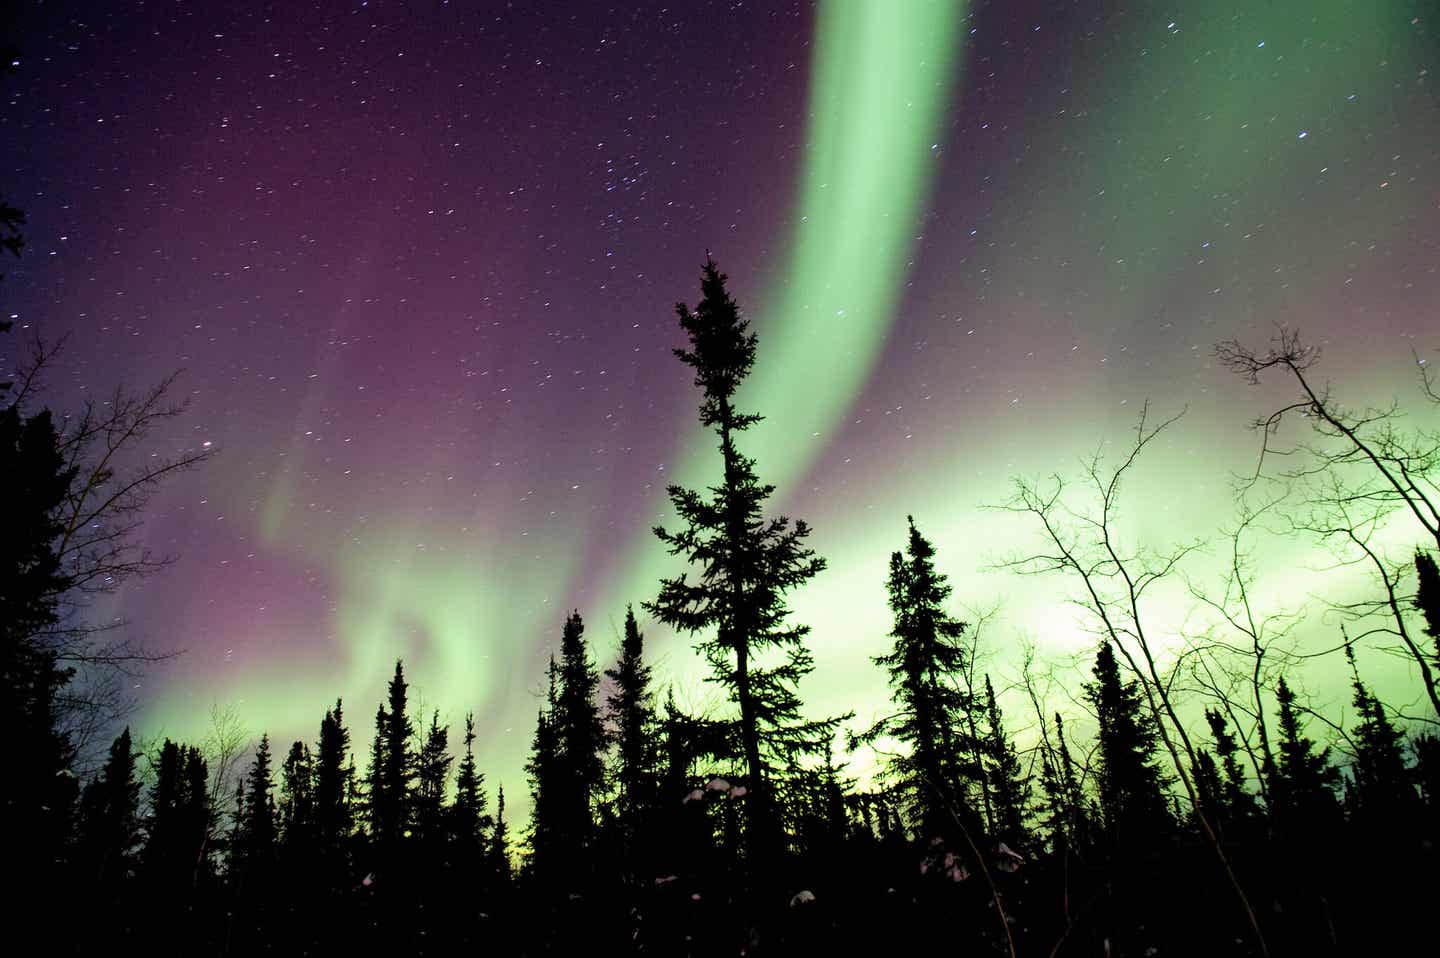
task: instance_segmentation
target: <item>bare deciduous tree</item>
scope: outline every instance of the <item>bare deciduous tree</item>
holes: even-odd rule
[[[1142,547],[1126,548],[1115,530],[1121,487],[1146,447],[1180,415],[1150,426],[1147,403],[1137,422],[1134,442],[1116,466],[1108,469],[1098,452],[1084,463],[1085,483],[1094,499],[1092,507],[1077,509],[1066,498],[1066,481],[1057,474],[1044,484],[1016,478],[1014,497],[1000,508],[1031,516],[1040,523],[1049,546],[1045,551],[1008,559],[1001,566],[1023,574],[1061,574],[1074,576],[1081,585],[1081,597],[1073,601],[1095,618],[1101,635],[1112,644],[1139,683],[1161,741],[1190,800],[1203,833],[1222,866],[1244,910],[1261,954],[1269,952],[1256,914],[1217,835],[1210,811],[1200,799],[1191,772],[1196,762],[1196,752],[1175,708],[1172,685],[1180,669],[1162,670],[1145,611],[1147,594],[1177,571],[1182,561],[1202,546],[1199,542],[1178,545],[1162,552]]]
[[[1238,519],[1226,531],[1226,567],[1220,575],[1218,595],[1187,579],[1190,594],[1219,617],[1220,622],[1209,630],[1192,658],[1191,674],[1208,696],[1217,701],[1250,761],[1263,799],[1268,800],[1268,782],[1276,768],[1266,715],[1267,691],[1273,687],[1276,668],[1282,668],[1288,658],[1285,649],[1280,647],[1304,616],[1304,609],[1261,612],[1252,593],[1257,580],[1251,536],[1261,528],[1262,521],[1282,505],[1286,497],[1283,491],[1254,506],[1248,501],[1244,487],[1239,491]]]
[[[1408,522],[1426,545],[1440,551],[1440,429],[1421,425],[1406,429],[1405,416],[1396,402],[1383,409],[1350,409],[1334,398],[1328,384],[1317,384],[1313,372],[1321,350],[1303,342],[1298,332],[1281,326],[1263,354],[1232,340],[1215,347],[1220,363],[1255,385],[1269,371],[1290,375],[1300,390],[1299,398],[1254,421],[1262,441],[1251,483],[1270,480],[1298,489],[1304,504],[1290,514],[1294,528],[1312,534],[1332,550],[1341,564],[1369,567],[1383,595],[1378,600],[1330,604],[1350,621],[1370,622],[1379,613],[1387,624],[1366,628],[1357,638],[1383,633],[1400,639],[1402,654],[1415,664],[1432,707],[1440,716],[1440,692],[1436,686],[1436,664],[1415,640],[1407,619],[1412,597],[1404,590],[1413,557],[1408,549],[1403,560],[1388,556],[1377,533],[1392,522]],[[1303,416],[1309,425],[1305,435],[1288,447],[1279,442],[1281,426],[1291,416]],[[1427,363],[1416,356],[1421,389],[1429,403],[1440,403]],[[1268,466],[1273,458],[1282,458],[1287,465],[1272,473]]]
[[[132,711],[134,681],[148,666],[179,654],[172,650],[158,650],[130,635],[122,635],[124,621],[94,622],[86,613],[95,596],[112,593],[129,581],[152,574],[173,562],[174,556],[158,555],[146,548],[140,534],[146,511],[155,493],[170,476],[203,464],[215,451],[207,444],[188,446],[169,440],[170,452],[157,447],[160,431],[187,410],[188,401],[177,396],[178,372],[141,392],[118,386],[103,400],[85,400],[77,411],[61,417],[58,446],[66,470],[74,470],[74,477],[58,510],[62,531],[54,546],[65,576],[64,590],[48,598],[54,601],[58,622],[36,638],[55,654],[59,666],[75,669],[75,677],[57,696],[62,725],[82,756],[87,745],[104,737],[101,732]],[[10,401],[22,410],[41,392],[44,372],[54,361],[60,349],[36,341],[28,361],[19,368]]]

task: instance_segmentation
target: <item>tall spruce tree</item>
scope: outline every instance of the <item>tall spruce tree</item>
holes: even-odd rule
[[[1158,756],[1157,730],[1136,681],[1123,681],[1113,647],[1108,640],[1099,645],[1092,673],[1093,681],[1085,685],[1085,696],[1095,710],[1099,726],[1098,737],[1099,755],[1098,784],[1100,814],[1113,847],[1128,849],[1165,831],[1172,822],[1164,790],[1165,780]]]
[[[636,839],[643,820],[655,799],[655,716],[650,667],[643,660],[643,638],[631,608],[627,607],[620,657],[615,667],[605,672],[613,686],[607,701],[608,715],[614,730],[618,816],[622,853],[628,858],[636,852]]]
[[[1276,687],[1277,723],[1279,728],[1278,757],[1269,788],[1272,817],[1282,833],[1292,840],[1304,842],[1307,835],[1318,834],[1338,823],[1338,809],[1335,793],[1339,772],[1330,764],[1328,747],[1317,750],[1315,744],[1303,734],[1295,694],[1282,675]]]
[[[497,790],[497,803],[494,823],[487,847],[488,871],[499,887],[508,886],[511,877],[508,823],[505,818],[505,801],[503,784]]]
[[[371,841],[375,841],[379,833],[382,808],[386,803],[386,787],[385,776],[388,715],[382,703],[377,708],[364,791],[364,807],[366,823]]]
[[[1413,604],[1415,609],[1421,613],[1424,621],[1423,632],[1432,639],[1435,648],[1434,659],[1436,666],[1440,669],[1440,572],[1434,558],[1422,550],[1417,550],[1414,561],[1417,573],[1417,591]]]
[[[237,776],[235,789],[232,800],[231,817],[231,828],[225,842],[225,856],[227,876],[232,883],[237,883],[244,869],[245,853],[244,835],[245,831],[245,776]]]
[[[275,856],[277,832],[271,752],[267,734],[262,736],[249,772],[246,776],[242,832],[243,859],[251,869],[269,864]]]
[[[209,821],[208,768],[200,749],[175,743],[167,737],[155,762],[155,780],[149,791],[150,816],[144,854],[145,870],[151,882],[164,893],[177,894],[183,886],[193,884],[208,830]]]
[[[149,791],[150,811],[144,855],[146,870],[157,883],[164,884],[174,869],[174,857],[175,833],[179,832],[184,781],[180,746],[166,737],[154,764],[155,779]]]
[[[560,797],[556,821],[559,839],[573,868],[588,864],[594,837],[593,798],[601,783],[606,735],[597,700],[599,675],[591,659],[584,637],[584,624],[578,611],[571,611],[562,630],[556,722]]]
[[[542,879],[548,878],[552,870],[552,855],[557,847],[556,837],[563,832],[561,791],[564,786],[559,758],[558,682],[559,668],[552,654],[547,669],[547,689],[545,705],[539,710],[530,755],[526,767],[532,798],[532,809],[529,840],[531,870]]]
[[[1050,799],[1052,810],[1052,844],[1054,852],[1062,852],[1067,849],[1084,850],[1093,838],[1090,813],[1076,768],[1069,749],[1062,717],[1057,711],[1054,716],[1056,732],[1056,743],[1050,782]]]
[[[314,791],[316,842],[322,855],[333,856],[337,854],[348,837],[353,823],[353,814],[348,794],[346,764],[350,746],[350,735],[344,724],[342,702],[337,699],[334,709],[327,711],[322,721],[315,753],[314,774]]]
[[[391,858],[398,852],[410,829],[413,816],[413,784],[416,768],[411,741],[414,729],[407,712],[408,685],[404,676],[403,663],[397,660],[394,674],[388,688],[388,706],[377,717],[377,724],[383,719],[383,734],[377,729],[383,743],[378,781],[379,793],[371,796],[374,837],[382,852],[382,859]]]
[[[870,742],[890,736],[906,744],[908,751],[892,762],[891,771],[913,825],[929,838],[943,837],[958,845],[958,827],[980,834],[980,816],[966,798],[967,784],[980,780],[980,770],[970,758],[976,744],[968,740],[970,702],[957,679],[968,663],[961,639],[967,625],[949,615],[944,606],[953,589],[934,565],[934,547],[918,530],[909,516],[907,550],[891,555],[887,589],[893,620],[891,652],[873,660],[888,670],[893,700],[900,710],[874,724],[859,740]]]
[[[452,758],[448,751],[448,726],[441,726],[438,722],[439,711],[435,710],[416,759],[416,785],[414,801],[414,819],[415,829],[421,841],[433,846],[444,839],[446,828],[445,801]]]
[[[69,830],[76,792],[71,768],[73,745],[59,724],[58,696],[74,674],[72,669],[61,667],[53,650],[48,647],[40,635],[57,621],[57,601],[73,582],[63,569],[54,545],[64,530],[58,514],[78,471],[65,462],[49,410],[26,417],[13,402],[0,408],[0,691],[0,725],[6,729],[8,786],[0,790],[0,812],[6,822],[24,824],[12,830],[9,854],[15,872],[28,876],[24,896],[16,905],[24,909],[32,888],[49,881]]]
[[[1361,680],[1351,644],[1347,641],[1345,651],[1352,673],[1353,703],[1359,720],[1351,735],[1355,745],[1355,758],[1352,770],[1352,814],[1361,825],[1373,831],[1393,828],[1396,822],[1409,820],[1417,809],[1417,798],[1405,758],[1404,734],[1389,718],[1383,705]]]
[[[96,878],[108,894],[113,894],[132,868],[139,837],[139,804],[140,784],[136,776],[136,763],[128,725],[112,743],[107,759],[98,777],[87,786],[82,801],[82,814],[84,855]]]
[[[1197,773],[1197,789],[1215,810],[1215,820],[1226,837],[1235,838],[1255,819],[1258,809],[1255,798],[1247,789],[1245,773],[1239,758],[1240,748],[1224,714],[1219,709],[1209,708],[1204,713],[1214,741],[1214,757],[1202,750],[1197,756],[1197,763],[1203,754],[1210,764],[1204,774],[1205,785],[1201,787],[1201,775]]]
[[[721,482],[706,493],[674,485],[667,490],[682,527],[674,533],[658,526],[655,531],[670,553],[699,568],[699,579],[691,582],[686,574],[663,580],[657,599],[642,606],[663,623],[689,633],[710,633],[697,646],[711,666],[711,679],[725,689],[738,713],[738,736],[749,787],[746,844],[755,876],[782,846],[770,786],[773,768],[791,763],[799,753],[820,754],[831,738],[836,722],[802,722],[797,685],[814,667],[804,641],[810,627],[791,623],[785,595],[815,577],[826,563],[804,544],[810,531],[804,522],[763,516],[763,506],[775,488],[758,480],[754,460],[739,452],[737,438],[762,417],[735,409],[734,395],[754,365],[757,341],[725,288],[726,276],[707,258],[701,282],[702,299],[693,311],[681,302],[675,310],[691,347],[675,349],[675,355],[695,371],[695,385],[703,391],[698,421],[717,436],[722,468]]]
[[[985,753],[988,769],[986,780],[990,789],[997,837],[1012,844],[1024,844],[1029,834],[1025,822],[1030,802],[1030,780],[1024,773],[1020,757],[1005,729],[1002,713],[995,696],[990,678],[987,673],[985,681],[987,732],[985,744]]]
[[[209,768],[201,748],[197,746],[188,746],[183,750],[184,764],[184,786],[182,804],[184,835],[183,843],[176,845],[185,851],[185,872],[193,889],[209,871],[209,846],[213,821],[213,809],[209,785]]]
[[[484,776],[478,769],[473,748],[476,736],[473,713],[467,713],[465,720],[464,751],[456,776],[456,795],[451,811],[451,828],[459,848],[459,859],[467,867],[478,868],[482,859],[483,833],[487,823],[486,809],[487,799],[483,789]]]
[[[308,745],[302,741],[295,741],[281,767],[280,797],[277,806],[277,826],[288,858],[296,862],[308,859],[315,848],[315,815],[313,758]]]

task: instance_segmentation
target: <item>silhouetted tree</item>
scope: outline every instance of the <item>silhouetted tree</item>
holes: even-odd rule
[[[147,504],[168,475],[198,466],[213,454],[213,448],[197,446],[172,456],[153,451],[152,432],[184,412],[188,400],[174,400],[176,378],[173,374],[143,393],[117,387],[109,396],[83,400],[79,409],[63,417],[63,428],[53,430],[54,453],[62,460],[66,479],[60,500],[45,516],[56,534],[46,544],[63,574],[41,600],[59,615],[45,626],[39,642],[65,675],[68,686],[56,702],[60,723],[79,747],[130,712],[129,677],[147,665],[175,654],[150,650],[87,616],[86,611],[94,595],[112,593],[129,580],[161,569],[174,559],[148,550],[139,534]],[[21,407],[39,387],[44,369],[54,355],[40,350],[20,371],[19,387],[8,410],[0,416],[0,446],[6,445],[6,417],[52,432],[47,410],[26,419]],[[53,487],[31,485],[35,477],[17,474],[35,493],[52,494]]]
[[[1278,760],[1270,790],[1273,817],[1283,833],[1292,840],[1300,842],[1334,825],[1338,817],[1335,794],[1339,774],[1329,761],[1329,748],[1317,750],[1314,743],[1303,735],[1294,693],[1282,676],[1277,685]]]
[[[139,803],[140,785],[136,777],[135,759],[128,725],[113,742],[99,776],[86,787],[82,800],[83,854],[107,897],[118,894],[120,883],[132,869],[139,838]]]
[[[1214,742],[1214,756],[1202,752],[1209,764],[1205,774],[1205,784],[1200,789],[1216,812],[1215,818],[1220,828],[1231,838],[1239,837],[1236,833],[1254,820],[1258,810],[1255,798],[1246,787],[1246,776],[1239,760],[1240,749],[1223,713],[1220,709],[1208,708],[1204,714]],[[1197,772],[1197,787],[1201,787],[1200,776]]]
[[[1433,557],[1422,550],[1416,550],[1414,562],[1417,574],[1417,591],[1413,604],[1414,608],[1421,613],[1425,624],[1423,631],[1434,642],[1436,667],[1440,669],[1440,572]]]
[[[445,834],[445,801],[452,758],[448,751],[448,726],[440,726],[438,722],[439,710],[435,710],[416,759],[416,778],[414,824],[419,840],[432,846],[443,839]]]
[[[1402,605],[1401,582],[1411,562],[1391,558],[1375,534],[1392,516],[1440,550],[1440,499],[1433,494],[1440,475],[1440,432],[1432,424],[1406,430],[1395,406],[1385,409],[1350,409],[1334,398],[1329,385],[1312,381],[1312,370],[1320,355],[1320,348],[1304,343],[1298,331],[1281,327],[1262,354],[1232,340],[1216,345],[1218,361],[1253,385],[1271,371],[1291,377],[1299,390],[1293,401],[1254,421],[1262,440],[1255,477],[1262,476],[1273,453],[1288,465],[1275,479],[1300,488],[1306,501],[1304,513],[1294,517],[1294,525],[1371,567],[1384,595],[1378,600],[1335,606],[1346,615],[1363,619],[1378,611],[1391,617],[1391,629],[1415,664],[1432,709],[1440,714],[1439,662],[1413,637]],[[1291,414],[1303,416],[1312,438],[1299,440],[1292,449],[1273,449],[1282,421]],[[1427,366],[1419,364],[1421,387],[1428,400],[1440,402]]]
[[[384,802],[385,788],[384,774],[386,763],[386,743],[388,716],[383,704],[377,706],[368,767],[365,781],[364,800],[365,821],[372,841],[379,832],[379,823],[382,813],[380,809]]]
[[[622,854],[629,859],[637,852],[637,840],[644,818],[655,800],[655,717],[650,668],[643,660],[643,638],[631,609],[627,607],[620,658],[615,667],[605,672],[612,684],[612,691],[607,700],[609,721],[613,724],[616,758],[615,779],[618,791],[616,803]]]
[[[881,737],[892,737],[907,745],[908,752],[891,761],[889,771],[916,827],[928,838],[945,836],[957,842],[957,826],[979,835],[980,817],[965,799],[965,782],[979,780],[981,771],[969,758],[976,744],[968,741],[969,711],[974,705],[960,689],[957,677],[967,665],[965,647],[959,642],[967,625],[948,614],[943,606],[953,591],[945,576],[934,569],[934,546],[920,534],[910,516],[906,553],[892,553],[886,591],[894,623],[890,635],[896,640],[890,652],[873,660],[888,670],[893,699],[901,710],[880,720],[858,739],[870,743]]]
[[[739,712],[739,740],[749,782],[747,848],[757,875],[780,844],[770,786],[771,768],[792,762],[798,753],[819,754],[832,736],[835,723],[802,722],[796,685],[814,666],[803,641],[810,627],[790,623],[785,594],[818,575],[826,563],[803,544],[810,531],[804,522],[764,518],[762,508],[775,488],[757,480],[754,460],[739,453],[737,437],[762,417],[735,409],[734,394],[755,363],[756,341],[725,288],[726,278],[708,258],[702,275],[702,299],[693,312],[682,302],[675,309],[691,348],[674,350],[676,357],[695,370],[695,385],[704,390],[698,420],[718,437],[723,469],[721,481],[707,494],[675,485],[667,490],[683,527],[677,533],[658,527],[654,531],[670,552],[701,568],[699,580],[690,582],[685,574],[663,581],[657,600],[643,606],[663,623],[690,633],[716,630],[698,646],[712,668],[711,680],[724,687]]]
[[[1045,798],[1046,815],[1043,823],[1053,852],[1059,857],[1072,850],[1084,850],[1092,838],[1088,810],[1065,735],[1063,719],[1057,711],[1054,716],[1056,734],[1054,748],[1046,747],[1041,750],[1041,780]]]
[[[1428,733],[1422,733],[1414,738],[1411,744],[1412,751],[1415,757],[1415,778],[1420,787],[1423,800],[1428,807],[1431,823],[1440,822],[1440,736]],[[1431,828],[1432,836],[1437,828],[1433,824]]]
[[[262,735],[249,772],[245,780],[242,841],[243,855],[246,866],[253,871],[270,863],[275,855],[277,835],[271,752],[267,735]]]
[[[508,886],[511,876],[508,824],[505,817],[505,801],[503,785],[497,789],[497,803],[494,824],[487,847],[487,860],[489,864],[489,871],[499,887]]]
[[[1123,681],[1111,642],[1101,642],[1092,671],[1093,681],[1085,685],[1085,696],[1095,710],[1098,722],[1099,765],[1097,779],[1101,817],[1111,842],[1118,848],[1132,847],[1165,832],[1170,824],[1162,771],[1157,754],[1157,733],[1136,681]]]
[[[563,832],[561,792],[565,786],[561,778],[558,708],[558,684],[559,668],[552,654],[547,669],[547,692],[545,705],[537,714],[536,728],[532,741],[531,754],[526,766],[532,797],[532,809],[529,840],[531,870],[542,878],[548,878],[555,863],[552,859],[558,835]]]
[[[403,663],[397,660],[395,671],[388,688],[388,708],[383,708],[377,715],[377,737],[381,740],[378,776],[372,769],[372,792],[370,799],[374,837],[384,861],[393,862],[411,825],[414,807],[412,789],[416,766],[410,740],[414,731],[407,713],[408,686],[403,672]]]
[[[188,746],[183,750],[184,762],[183,822],[186,839],[183,846],[186,853],[187,873],[192,888],[198,886],[200,880],[209,874],[209,845],[213,823],[214,811],[209,782],[208,764],[200,747]]]
[[[470,869],[479,870],[483,857],[484,830],[488,819],[486,815],[487,798],[483,790],[484,775],[478,770],[473,748],[476,737],[473,714],[467,713],[465,721],[464,754],[460,762],[456,778],[456,796],[451,810],[452,830],[458,846],[457,860]]]
[[[155,780],[150,790],[150,814],[144,860],[149,880],[166,894],[179,894],[184,886],[194,884],[198,864],[203,851],[209,823],[208,768],[201,752],[197,747],[179,745],[166,738],[155,764]]]
[[[227,875],[232,884],[238,883],[244,870],[245,848],[244,838],[245,828],[245,778],[241,776],[236,778],[235,790],[232,798],[231,819],[231,829],[225,841],[225,855]]]
[[[1347,642],[1344,650],[1352,672],[1353,704],[1360,720],[1350,735],[1356,746],[1352,775],[1352,815],[1371,831],[1392,830],[1397,822],[1408,821],[1416,809],[1416,797],[1410,773],[1406,766],[1403,734],[1390,720],[1382,703],[1370,691],[1360,678],[1351,644]]]
[[[557,839],[571,869],[588,865],[594,837],[592,801],[601,780],[606,737],[597,699],[599,677],[584,639],[584,626],[578,611],[572,611],[562,630],[558,696],[555,711],[559,799],[556,809]]]
[[[75,782],[70,770],[74,750],[69,736],[61,729],[58,696],[74,674],[73,668],[62,667],[42,634],[56,624],[58,596],[71,586],[73,579],[63,569],[55,543],[65,529],[57,514],[77,471],[65,462],[49,411],[25,417],[14,403],[0,409],[0,727],[6,729],[8,786],[0,790],[0,809],[6,822],[26,824],[12,832],[11,854],[16,872],[32,877],[26,883],[52,875],[54,863],[66,839],[75,797]]]
[[[350,735],[344,724],[341,700],[337,699],[334,709],[327,711],[322,721],[315,755],[314,788],[316,843],[323,855],[332,856],[338,853],[349,836],[353,821],[353,810],[348,796],[346,763],[350,745]]]
[[[277,825],[288,859],[298,862],[308,860],[314,849],[316,832],[313,759],[309,748],[303,741],[296,741],[292,745],[281,769],[280,797],[277,806]]]
[[[1002,713],[997,703],[989,675],[985,679],[987,731],[985,746],[986,760],[989,766],[986,779],[990,787],[995,817],[995,827],[998,838],[1013,844],[1024,844],[1029,834],[1025,822],[1030,801],[1030,779],[1024,773],[1020,757],[1006,731]]]
[[[6,821],[28,823],[14,836],[13,853],[17,872],[49,877],[65,839],[76,794],[70,768],[73,755],[70,739],[58,726],[57,694],[73,676],[73,669],[59,667],[54,652],[40,641],[38,633],[57,623],[56,600],[74,581],[63,572],[55,543],[65,527],[56,514],[79,470],[65,461],[49,409],[24,417],[17,397],[10,396],[13,380],[0,381],[0,399],[7,400],[0,410],[0,726],[8,730],[11,786],[0,790],[0,808]],[[19,257],[24,245],[24,212],[0,200],[0,249]],[[17,904],[23,910],[32,904],[28,887]],[[0,333],[9,333],[14,323],[0,317]],[[13,50],[5,46],[6,71]]]

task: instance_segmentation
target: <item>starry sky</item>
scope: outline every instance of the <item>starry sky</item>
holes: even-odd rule
[[[151,646],[185,653],[137,682],[137,724],[153,735],[203,736],[211,703],[235,704],[255,733],[312,738],[325,707],[343,694],[358,743],[395,659],[404,656],[419,702],[453,721],[476,711],[481,762],[518,798],[543,669],[570,608],[579,608],[603,666],[613,655],[626,603],[646,601],[676,568],[649,531],[667,515],[666,483],[704,484],[716,475],[690,376],[669,351],[681,342],[672,304],[696,301],[700,266],[711,251],[760,339],[758,364],[741,402],[767,416],[747,444],[783,513],[806,519],[830,568],[793,600],[818,662],[801,692],[817,713],[855,709],[864,722],[884,706],[885,568],[912,512],[970,610],[998,608],[983,632],[992,670],[1010,676],[1021,638],[1059,656],[1092,643],[1068,582],[996,572],[997,560],[1039,544],[1024,518],[984,508],[1008,497],[1010,476],[1074,473],[1081,455],[1124,445],[1141,406],[1184,416],[1149,453],[1127,494],[1126,534],[1153,545],[1213,536],[1233,516],[1229,474],[1254,460],[1248,421],[1288,395],[1281,382],[1250,389],[1215,364],[1212,344],[1235,335],[1259,347],[1283,321],[1327,348],[1322,370],[1351,403],[1384,402],[1411,385],[1413,351],[1434,352],[1440,287],[1440,115],[1435,8],[1422,0],[866,2],[777,3],[209,2],[21,3],[18,71],[0,86],[0,192],[29,215],[26,256],[7,266],[1,294],[22,335],[71,336],[45,399],[58,407],[180,370],[189,413],[138,455],[212,447],[214,461],[169,483],[153,502],[144,543],[178,562],[93,608]],[[689,643],[642,619],[661,674],[694,709],[719,704]],[[1275,541],[1277,594],[1328,590],[1302,542]],[[1157,610],[1172,641],[1203,624],[1178,592]],[[1404,667],[1375,659],[1379,682],[1404,687]],[[1199,554],[1187,573],[1212,582],[1219,559]],[[1313,642],[1334,632],[1316,616]]]

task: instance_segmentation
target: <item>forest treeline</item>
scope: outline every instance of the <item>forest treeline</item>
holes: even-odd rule
[[[478,765],[473,716],[456,729],[413,708],[403,662],[396,662],[386,699],[362,720],[339,699],[319,717],[313,739],[241,747],[234,737],[139,746],[125,727],[87,782],[77,775],[78,736],[111,714],[69,690],[93,671],[143,663],[143,652],[102,642],[75,625],[76,599],[96,577],[143,571],[123,534],[71,548],[97,491],[117,482],[112,466],[76,437],[76,422],[27,408],[28,372],[7,387],[0,423],[4,510],[0,546],[5,830],[22,934],[56,952],[137,949],[153,955],[403,953],[738,955],[902,952],[1031,955],[1380,954],[1412,934],[1429,937],[1440,793],[1435,670],[1440,667],[1440,526],[1435,507],[1436,434],[1401,430],[1398,413],[1350,413],[1311,383],[1315,352],[1286,331],[1261,355],[1232,342],[1218,348],[1221,361],[1251,382],[1274,372],[1294,378],[1301,398],[1259,422],[1262,467],[1244,487],[1222,594],[1195,593],[1221,623],[1178,656],[1160,648],[1143,596],[1171,576],[1187,550],[1158,554],[1119,545],[1113,522],[1122,479],[1165,424],[1140,423],[1132,449],[1115,464],[1093,459],[1081,484],[1017,482],[1011,508],[1046,536],[1043,551],[1013,558],[1016,572],[1062,576],[1096,623],[1093,656],[1065,683],[1096,733],[1077,738],[1026,657],[1020,677],[985,673],[975,624],[961,620],[933,543],[911,517],[888,564],[889,650],[874,660],[893,694],[882,718],[857,731],[850,715],[808,716],[800,690],[813,665],[808,627],[793,620],[786,597],[824,570],[804,523],[765,513],[772,492],[743,451],[744,432],[760,418],[734,405],[758,347],[713,261],[705,265],[698,305],[676,308],[688,344],[675,355],[694,370],[701,426],[715,435],[721,470],[708,489],[670,488],[676,525],[654,530],[676,568],[639,611],[694,640],[728,707],[691,715],[654,679],[636,609],[627,609],[618,657],[603,676],[579,611],[567,616],[546,673],[527,767],[532,816],[522,828]],[[1267,516],[1284,513],[1293,532],[1337,544],[1374,575],[1375,599],[1336,607],[1338,642],[1310,649],[1289,632],[1297,618],[1258,607],[1253,543]],[[1427,711],[1382,702],[1365,680],[1354,651],[1368,641],[1406,658]],[[1324,653],[1350,670],[1353,695],[1344,716],[1311,708],[1299,684],[1299,663]],[[1375,531],[1396,516],[1422,530],[1402,562],[1384,554]],[[860,788],[838,755],[865,746],[883,758],[875,780]],[[144,425],[177,412],[160,394],[128,412]],[[1281,421],[1302,416],[1309,440],[1280,450]],[[138,474],[142,489],[193,459]],[[1263,477],[1267,462],[1283,452],[1286,473]]]

